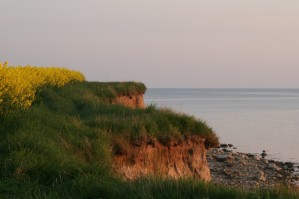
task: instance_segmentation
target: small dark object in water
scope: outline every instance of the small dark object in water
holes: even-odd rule
[[[264,150],[261,152],[266,153],[266,151]]]
[[[267,154],[264,150],[261,155],[264,159],[265,156],[267,156]]]
[[[233,147],[233,144],[228,144],[228,147]]]
[[[233,149],[237,149],[237,147],[233,147]]]

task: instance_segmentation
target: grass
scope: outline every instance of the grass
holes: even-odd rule
[[[213,130],[204,123],[191,116],[183,114],[179,114],[167,109],[158,109],[154,106],[150,106],[145,109],[133,109],[117,105],[106,105],[111,102],[119,95],[131,95],[145,92],[145,85],[138,83],[134,86],[134,83],[130,82],[126,85],[125,83],[98,83],[94,82],[90,83],[86,82],[84,83],[71,84],[63,88],[57,89],[51,88],[41,91],[36,106],[47,108],[46,112],[53,112],[70,117],[72,117],[71,122],[75,122],[82,127],[91,129],[92,130],[96,129],[108,132],[113,135],[122,136],[129,140],[135,140],[145,135],[149,135],[161,139],[166,136],[175,137],[179,138],[193,134],[199,135],[208,139],[209,145],[213,145],[218,143],[218,139]]]
[[[160,110],[153,106],[143,109],[132,109],[117,105],[108,105],[114,98],[121,94],[131,95],[145,92],[145,85],[138,83],[94,83],[85,82],[68,85],[62,88],[48,88],[40,91],[36,101],[29,110],[16,112],[0,119],[0,198],[299,198],[297,193],[287,190],[258,190],[250,192],[223,187],[219,187],[193,180],[149,179],[142,179],[132,182],[126,182],[115,176],[111,169],[111,161],[113,154],[113,144],[119,139],[128,143],[147,135],[161,139],[168,137],[181,138],[188,135],[195,134],[205,137],[210,145],[218,144],[218,139],[210,127],[204,123],[190,116],[176,113],[170,110]]]

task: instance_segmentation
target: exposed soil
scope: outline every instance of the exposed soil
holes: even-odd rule
[[[210,171],[206,159],[205,140],[199,137],[194,136],[179,140],[170,139],[162,142],[152,138],[147,138],[138,143],[134,143],[133,145],[121,146],[121,144],[116,145],[114,150],[115,154],[113,161],[114,170],[126,179],[133,180],[145,176],[171,177],[176,179],[181,178],[192,178],[201,179],[207,181],[211,181]]]
[[[144,108],[145,106],[143,96],[143,94],[138,94],[140,95],[125,96],[127,95],[118,96],[113,103],[116,104],[121,104],[128,107],[135,108]]]

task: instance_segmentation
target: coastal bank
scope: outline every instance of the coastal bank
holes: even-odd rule
[[[214,148],[210,148],[207,150],[204,146],[204,139],[199,138],[195,141],[189,138],[183,141],[174,141],[170,140],[164,144],[154,139],[146,138],[146,139],[129,147],[127,151],[117,153],[114,160],[114,165],[115,171],[121,174],[125,179],[134,180],[146,176],[172,177],[176,179],[181,178],[194,178],[201,179],[205,181],[210,181],[214,184],[249,189],[265,187],[288,186],[299,186],[299,165],[291,162],[285,162],[277,161],[265,158],[262,154],[243,153],[238,151],[230,144],[222,144]],[[140,107],[144,109],[145,105],[143,101],[143,94],[135,96],[122,96],[115,102],[130,107],[136,108]]]
[[[147,89],[142,83],[130,82],[111,82],[107,83],[93,82],[82,82],[80,83],[71,83],[62,87],[46,87],[36,93],[36,99],[29,109],[12,112],[0,118],[0,149],[1,153],[0,162],[0,198],[168,198],[282,198],[295,198],[299,195],[291,188],[284,189],[270,188],[263,190],[245,190],[224,186],[224,183],[214,184],[214,169],[219,167],[211,167],[210,156],[211,148],[219,145],[218,137],[207,124],[191,116],[181,113],[177,113],[169,109],[161,109],[151,105],[143,107],[141,97]],[[129,102],[129,107],[123,106]]]

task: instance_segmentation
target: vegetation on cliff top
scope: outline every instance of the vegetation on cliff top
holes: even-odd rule
[[[191,180],[179,180],[181,181],[154,179],[140,180],[133,182],[126,182],[118,178],[111,170],[111,161],[113,154],[113,147],[116,139],[122,138],[122,142],[131,142],[145,135],[156,137],[161,140],[166,136],[180,139],[187,135],[196,134],[206,138],[210,146],[218,143],[218,139],[210,127],[204,123],[190,116],[175,113],[169,110],[158,109],[153,106],[143,109],[133,109],[109,103],[118,95],[129,95],[145,92],[145,86],[140,83],[109,83],[84,82],[68,84],[62,88],[48,87],[38,90],[35,100],[30,109],[11,112],[0,117],[0,198],[277,198],[281,197],[288,198],[294,198],[298,196],[293,192],[271,190],[252,192],[247,192],[219,187]]]
[[[61,87],[68,83],[75,82],[81,82],[85,79],[83,74],[77,71],[70,70],[65,68],[49,67],[23,66],[8,66],[7,62],[4,63],[4,66],[0,61],[0,115],[7,114],[13,111],[23,109],[28,109],[34,101],[36,96],[36,92],[46,87]]]

